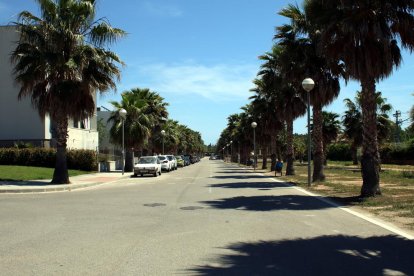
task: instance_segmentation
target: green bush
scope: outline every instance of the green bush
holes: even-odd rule
[[[352,155],[351,148],[350,144],[344,143],[335,143],[337,144],[333,144],[329,145],[327,154],[327,158],[328,160],[337,161],[351,161],[352,159]]]
[[[88,171],[93,171],[97,170],[97,156],[95,151],[91,150],[69,150],[67,153],[67,158],[68,166],[70,169],[74,169]]]
[[[380,154],[382,163],[393,164],[410,165],[414,165],[414,139],[411,140],[404,143],[394,144],[387,144],[383,145],[380,149]]]
[[[16,148],[0,148],[0,165],[13,165],[30,166],[55,168],[55,161],[56,151],[55,149],[37,148],[24,148],[20,149]],[[67,159],[68,169],[72,169],[88,171],[93,171],[97,170],[96,152],[92,150],[67,150]]]

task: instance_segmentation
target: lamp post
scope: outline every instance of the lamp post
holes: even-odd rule
[[[124,174],[125,170],[125,153],[124,136],[124,123],[126,118],[127,112],[126,110],[122,108],[118,111],[120,116],[122,120],[122,175]]]
[[[256,164],[257,160],[256,155],[256,149],[255,128],[257,127],[257,123],[252,121],[251,126],[253,129],[253,138],[254,152],[253,150],[254,158],[254,163],[253,165],[255,171],[256,168]]]
[[[162,142],[162,153],[164,156],[164,144],[165,130],[161,130]]]
[[[307,118],[308,136],[307,138],[308,142],[308,186],[311,186],[311,143],[310,124],[310,92],[314,87],[315,83],[314,82],[311,78],[307,78],[303,80],[302,85],[303,89],[307,91]]]
[[[231,139],[230,144],[231,148],[230,153],[230,164],[232,161],[232,145],[233,141]]]

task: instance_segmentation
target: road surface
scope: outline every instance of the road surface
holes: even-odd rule
[[[70,192],[38,194],[0,195],[0,275],[6,275],[414,275],[414,242],[320,200],[297,189],[222,161],[204,159],[197,164],[157,177],[132,178],[107,185]]]

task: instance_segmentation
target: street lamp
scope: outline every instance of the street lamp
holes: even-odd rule
[[[254,171],[256,168],[256,164],[257,160],[256,155],[256,143],[255,139],[256,141],[255,134],[255,128],[257,127],[257,123],[256,122],[252,122],[251,125],[251,126],[253,129],[253,136],[254,140],[253,138],[254,142],[253,140],[254,144],[253,142],[254,146],[254,152],[253,150],[254,155],[254,159],[253,163],[254,161],[253,167],[254,165]]]
[[[232,161],[232,145],[233,141],[231,139],[230,143],[231,147],[230,156],[230,164]]]
[[[125,153],[124,136],[124,123],[126,118],[127,112],[126,110],[122,108],[118,111],[120,116],[122,120],[122,175],[124,174],[125,170]]]
[[[161,130],[162,140],[162,153],[164,156],[164,142],[165,130]]]
[[[314,87],[315,83],[314,82],[311,78],[307,78],[303,80],[302,85],[303,89],[307,91],[307,117],[308,137],[308,186],[311,186],[311,143],[310,124],[310,92]]]

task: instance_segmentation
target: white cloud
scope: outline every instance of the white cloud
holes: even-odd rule
[[[157,5],[153,3],[148,2],[144,2],[143,6],[146,11],[152,15],[164,17],[164,16],[173,17],[179,17],[183,15],[183,11],[177,7],[176,6],[166,5]]]
[[[250,96],[249,89],[253,87],[252,81],[258,70],[257,66],[251,65],[235,65],[221,64],[210,66],[189,63],[177,65],[160,64],[144,66],[139,69],[139,79],[155,91],[163,93],[182,95],[191,94],[196,94],[208,99],[215,101],[231,100],[235,98],[242,99],[246,99]]]

